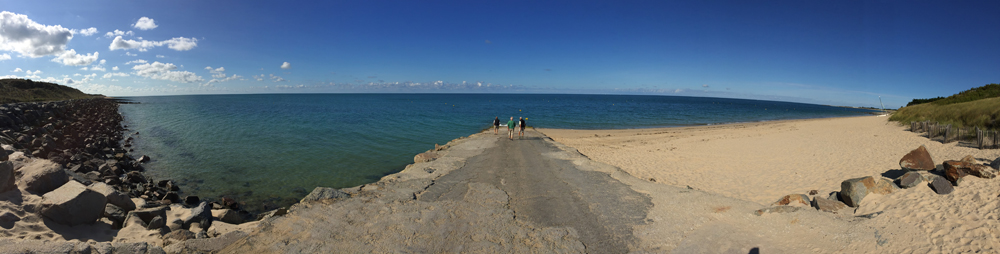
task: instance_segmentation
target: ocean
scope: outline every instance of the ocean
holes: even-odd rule
[[[690,126],[729,123],[864,115],[873,111],[788,102],[696,97],[626,95],[502,94],[255,94],[251,95],[196,95],[123,98],[140,104],[123,104],[120,108],[129,130],[127,136],[134,137],[134,156],[149,155],[153,160],[145,164],[146,174],[157,180],[170,179],[180,184],[182,195],[197,195],[203,198],[230,197],[245,203],[249,211],[262,211],[292,204],[318,186],[340,188],[375,182],[382,177],[399,171],[412,162],[415,155],[459,137],[471,135],[491,126],[494,117],[500,117],[502,124],[510,118],[526,117],[528,126],[545,128],[586,129],[615,129]]]

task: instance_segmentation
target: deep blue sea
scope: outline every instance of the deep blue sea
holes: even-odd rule
[[[413,161],[414,155],[459,137],[470,135],[489,127],[498,115],[505,124],[509,117],[526,117],[528,125],[543,128],[608,129],[667,127],[790,119],[818,118],[861,115],[871,111],[808,104],[768,101],[694,97],[617,95],[466,94],[264,94],[260,95],[204,95],[125,98],[140,104],[122,104],[120,110],[134,139],[135,156],[148,155],[154,160],[146,164],[147,174],[157,179],[171,179],[181,184],[183,195],[197,195],[204,198],[232,197],[244,202],[253,210],[271,209],[293,203],[318,186],[341,188],[373,182],[388,174],[398,172]]]

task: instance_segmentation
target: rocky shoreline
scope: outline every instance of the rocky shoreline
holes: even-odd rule
[[[0,105],[0,171],[0,238],[13,238],[2,241],[19,240],[58,240],[62,238],[86,241],[84,245],[67,242],[49,245],[85,247],[103,253],[108,250],[140,248],[154,252],[166,244],[192,239],[207,239],[233,230],[209,230],[213,221],[221,221],[227,227],[258,219],[256,215],[241,209],[240,203],[231,199],[207,200],[194,196],[183,196],[179,187],[170,180],[155,180],[143,174],[144,168],[142,164],[151,158],[144,156],[136,156],[131,149],[133,138],[126,136],[140,133],[129,133],[118,110],[118,104],[131,102],[114,99],[97,98],[50,102],[14,103]],[[39,223],[53,232],[65,226],[71,228],[87,227],[117,230],[113,243],[101,244],[106,238],[82,236],[65,238],[66,232],[36,234],[25,232],[37,228]],[[142,246],[123,244],[133,242]],[[123,232],[131,232],[126,237]]]

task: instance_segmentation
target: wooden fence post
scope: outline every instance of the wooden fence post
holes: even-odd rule
[[[951,133],[951,126],[950,124],[945,127],[944,142],[944,143],[948,143],[949,141],[949,137]]]
[[[976,129],[976,140],[978,148],[981,149],[983,148],[983,136],[982,130],[980,130],[977,126]]]

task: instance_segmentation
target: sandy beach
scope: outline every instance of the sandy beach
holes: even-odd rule
[[[921,145],[926,146],[937,166],[946,160],[959,160],[970,154],[982,163],[988,163],[1000,156],[1000,150],[992,149],[980,150],[958,142],[944,144],[907,131],[895,122],[888,122],[886,117],[864,116],[857,117],[746,123],[694,127],[616,130],[586,130],[538,129],[554,140],[577,149],[591,159],[618,167],[636,177],[657,183],[685,187],[768,205],[789,194],[805,194],[816,189],[822,197],[840,189],[841,182],[847,179],[868,176],[898,176],[902,172],[898,163],[901,157]],[[998,180],[967,177],[954,193],[940,196],[924,185],[886,195],[868,195],[854,214],[883,213],[875,224],[886,227],[895,223],[911,224],[923,230],[915,239],[930,239],[913,242],[911,246],[926,246],[894,249],[897,253],[931,251],[954,252],[997,252],[998,248],[998,214],[1000,186]],[[903,236],[885,236],[902,240]]]

